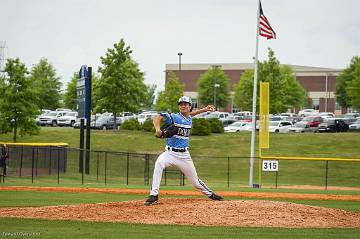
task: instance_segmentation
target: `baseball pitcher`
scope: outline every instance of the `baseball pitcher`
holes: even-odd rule
[[[180,112],[176,114],[172,113],[163,113],[157,116],[152,120],[156,131],[156,136],[160,138],[166,138],[166,142],[165,151],[158,156],[155,165],[153,175],[152,187],[148,198],[144,204],[149,206],[158,202],[158,198],[160,183],[162,177],[162,173],[164,169],[170,166],[176,166],[187,178],[195,188],[211,199],[220,201],[224,199],[212,191],[204,182],[199,179],[189,152],[189,136],[192,123],[192,117],[198,114],[209,111],[215,111],[214,106],[210,105],[194,112],[192,110],[192,103],[190,97],[183,96],[178,100],[178,104]],[[163,120],[165,124],[165,128],[161,128],[161,123]]]

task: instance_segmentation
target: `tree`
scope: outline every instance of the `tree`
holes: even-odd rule
[[[347,108],[352,106],[352,98],[349,94],[349,93],[353,95],[350,89],[347,89],[349,84],[354,84],[352,83],[351,83],[356,76],[357,76],[355,72],[357,71],[358,66],[360,62],[360,56],[356,56],[351,59],[350,65],[340,73],[340,74],[336,79],[336,88],[335,90],[336,100],[340,106]],[[355,95],[357,94],[354,91]]]
[[[77,82],[79,77],[79,73],[78,72],[74,72],[71,81],[67,84],[67,88],[64,94],[64,107],[67,108],[74,110],[78,109],[77,108]],[[99,76],[94,72],[92,72],[92,95],[94,95],[94,91],[95,86],[99,80]],[[92,107],[95,107],[96,105],[96,101],[94,100],[94,96],[92,98]]]
[[[53,66],[44,58],[42,58],[37,65],[33,66],[31,70],[30,77],[30,81],[32,82],[35,95],[37,100],[36,102],[37,106],[41,109],[55,109],[60,107],[60,103],[61,95],[60,90],[61,86],[60,77],[56,76],[56,72]]]
[[[170,71],[168,73],[168,80],[165,86],[165,90],[159,92],[158,97],[156,103],[156,109],[159,111],[166,111],[177,112],[179,111],[177,103],[178,103],[178,100],[184,93],[183,85],[180,83],[178,78],[174,72]]]
[[[282,77],[284,77],[286,81],[287,82],[285,91],[286,93],[284,102],[285,104],[285,110],[290,109],[288,108],[298,107],[298,108],[302,107],[309,98],[306,91],[300,84],[296,79],[290,67],[288,66],[281,66],[281,69],[280,67]]]
[[[229,93],[229,79],[224,72],[220,67],[215,67],[208,69],[208,71],[201,75],[197,82],[198,99],[200,104],[204,105],[213,104],[215,103],[216,107],[226,107],[228,103]]]
[[[96,103],[95,111],[107,111],[113,113],[114,117],[114,123],[117,114],[124,111],[138,112],[145,97],[146,88],[144,81],[143,72],[140,71],[137,63],[132,59],[130,55],[132,52],[129,46],[125,46],[125,42],[122,38],[119,43],[115,43],[113,48],[108,49],[105,56],[101,57],[101,61],[102,65],[99,69],[99,73],[101,73],[101,77],[99,81],[94,84],[94,100]]]
[[[253,80],[254,74],[253,70],[246,70],[242,75],[240,81],[236,84],[234,86],[234,92],[235,90],[234,99],[234,104],[238,107],[243,110],[251,111],[252,109],[252,105],[253,85]]]
[[[67,88],[64,94],[63,103],[64,101],[64,106],[65,108],[74,109],[72,110],[76,109],[77,92],[76,91],[77,81],[79,77],[79,73],[77,73],[75,72],[71,80],[67,85]]]
[[[147,85],[146,88],[146,93],[145,97],[143,101],[143,107],[146,108],[151,109],[153,105],[155,97],[155,95],[156,85]]]
[[[259,89],[260,81],[265,82],[269,82],[270,99],[269,112],[274,114],[283,112],[290,108],[302,106],[306,99],[306,92],[297,81],[290,67],[286,66],[281,66],[279,61],[276,58],[273,51],[270,48],[268,54],[269,61],[259,62],[258,73],[258,83],[257,108],[259,104]],[[253,70],[248,70],[243,73],[239,82],[235,86],[235,92],[234,103],[241,109],[250,111],[252,109],[253,81],[254,74]]]
[[[359,59],[356,63],[354,70],[352,73],[352,78],[350,82],[348,84],[346,88],[346,92],[348,96],[350,99],[351,106],[355,109],[359,111],[360,111],[360,63]]]
[[[13,132],[13,141],[16,142],[17,132],[19,131],[21,136],[27,134],[37,134],[40,128],[36,125],[35,118],[39,111],[36,105],[36,101],[35,94],[32,90],[32,85],[30,79],[26,77],[27,70],[24,64],[20,62],[19,58],[14,59],[8,59],[5,67],[6,77],[0,77],[0,127],[1,133]]]

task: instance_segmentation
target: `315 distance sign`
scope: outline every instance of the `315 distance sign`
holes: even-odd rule
[[[262,171],[278,171],[279,167],[279,164],[277,160],[263,160],[262,163]]]

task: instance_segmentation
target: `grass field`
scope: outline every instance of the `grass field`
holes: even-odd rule
[[[191,153],[199,175],[203,179],[215,188],[235,190],[239,187],[247,186],[249,174],[250,133],[233,133],[229,134],[213,134],[209,136],[191,136]],[[270,143],[270,149],[263,151],[262,155],[283,156],[360,158],[360,143],[359,133],[327,133],[321,134],[306,133],[302,134],[271,134]],[[280,162],[280,170],[277,176],[277,185],[316,185],[325,187],[325,182],[330,186],[337,186],[360,187],[359,173],[360,169],[360,163],[352,162],[328,162],[327,182],[325,176],[326,161],[301,161],[285,160]],[[156,139],[152,133],[137,131],[98,131],[92,130],[92,150],[100,150],[145,153],[152,153],[154,161],[157,154],[163,150],[164,144],[163,140]],[[111,185],[122,186],[126,184],[144,184],[144,161],[140,158],[131,158],[130,165],[129,179],[127,183],[127,157],[115,154],[107,154],[107,186]],[[20,137],[18,142],[66,142],[71,147],[79,147],[79,129],[42,127],[40,135]],[[77,185],[82,179],[77,169],[78,165],[78,151],[68,152],[68,171],[60,176],[60,183]],[[96,153],[91,154],[91,175],[85,175],[85,183],[92,185],[105,183],[104,168],[104,155],[100,154],[100,163],[97,170],[96,165]],[[276,187],[276,173],[262,172],[262,187]],[[36,177],[34,184],[42,183],[57,184],[57,175],[46,177]],[[29,183],[29,176],[21,179],[8,177],[7,184]],[[258,159],[255,159],[254,176],[254,181],[258,182]],[[177,175],[169,175],[170,184],[175,184],[179,181]],[[0,141],[11,141],[11,134],[0,135]],[[100,173],[98,178],[94,174],[98,169]]]
[[[326,157],[338,157],[353,158],[360,157],[360,147],[355,147],[360,144],[360,133],[356,132],[352,133],[347,133],[324,133],[320,134],[316,133],[290,134],[270,134],[270,149],[263,152],[264,155],[289,156]],[[144,153],[153,153],[157,154],[163,150],[164,144],[163,140],[156,139],[153,133],[141,131],[129,131],[125,130],[117,131],[107,131],[91,130],[91,149],[95,150],[118,151]],[[250,154],[250,138],[251,134],[247,132],[239,133],[215,134],[208,136],[190,136],[190,142],[192,156],[193,155],[228,157],[248,157]],[[68,143],[70,147],[79,147],[79,129],[56,127],[42,127],[39,135],[18,137],[18,142],[63,142]],[[0,141],[12,142],[12,134],[0,134]]]
[[[186,226],[164,225],[148,225],[138,224],[87,222],[73,221],[55,221],[24,219],[9,219],[0,218],[1,227],[0,231],[6,239],[5,233],[17,233],[22,232],[35,234],[30,238],[50,238],[54,239],[63,238],[96,238],[117,239],[121,238],[132,239],[154,239],[161,238],[178,239],[189,238],[204,239],[239,238],[246,239],[271,238],[286,239],[290,238],[295,239],[301,239],[306,238],[319,239],[358,238],[360,231],[359,229],[293,229],[271,228],[249,228],[227,227],[204,227]],[[24,238],[22,237],[17,237],[11,236],[11,238]]]
[[[69,221],[53,221],[33,219],[0,218],[0,237],[22,238],[26,235],[35,238],[188,238],[339,238],[359,238],[360,229],[304,229],[216,227],[134,224]],[[269,189],[265,188],[257,189],[245,188],[248,177],[250,138],[249,132],[239,134],[215,134],[203,137],[191,136],[191,152],[199,174],[206,182],[217,190],[244,191],[279,192],[350,194],[360,195],[360,191],[342,191]],[[337,157],[360,158],[360,138],[358,133],[340,133],[338,134],[271,134],[270,143],[271,148],[262,153],[266,155],[318,157]],[[97,193],[26,192],[16,191],[0,191],[0,207],[21,207],[123,201],[132,200],[144,200],[144,195],[132,195]],[[112,132],[106,131],[92,131],[92,150],[123,151],[157,154],[163,150],[163,140],[157,140],[152,133],[143,132],[121,131]],[[109,164],[115,169],[109,176],[108,183],[104,185],[104,174],[100,175],[99,182],[94,175],[85,175],[85,185],[81,185],[81,178],[76,169],[76,153],[69,158],[74,158],[72,171],[61,176],[59,186],[92,187],[98,187],[149,188],[142,181],[143,166],[140,162],[132,165],[139,170],[132,171],[129,185],[125,184],[124,172],[116,170],[124,167],[124,158],[114,156],[109,158]],[[316,185],[324,185],[324,162],[292,161],[280,162],[279,185],[305,184]],[[40,135],[19,137],[19,142],[66,142],[71,147],[79,147],[79,130],[68,128],[59,128],[43,127]],[[360,187],[359,173],[360,169],[360,163],[343,163],[329,162],[329,185]],[[342,209],[356,212],[360,212],[360,203],[351,201],[283,200],[303,204]],[[32,185],[30,177],[7,177],[5,185],[57,186],[57,174],[36,178]],[[275,173],[264,173],[263,178],[264,186],[274,186]],[[240,159],[231,159],[230,188],[227,187],[227,157],[244,157]],[[191,189],[188,183],[184,187],[174,186],[162,186],[162,189]],[[12,135],[8,134],[1,134],[0,141],[11,141]],[[170,185],[176,183],[178,179],[174,176],[170,181]],[[254,172],[257,177],[257,165]],[[100,168],[103,173],[103,164]]]
[[[34,238],[135,238],[172,238],[176,239],[185,238],[290,238],[358,238],[360,229],[295,229],[273,228],[255,228],[221,227],[187,226],[165,225],[150,225],[118,223],[89,222],[71,221],[53,221],[33,219],[0,218],[0,233],[10,235],[15,235],[9,233],[32,233]],[[38,206],[71,204],[122,201],[139,199],[143,200],[143,196],[139,195],[127,195],[96,193],[71,193],[49,192],[0,191],[0,207],[17,207]],[[310,200],[305,201],[301,200],[291,200],[293,202],[326,207],[341,208],[346,204],[349,211],[360,211],[359,204],[352,202],[342,202]],[[10,238],[19,238],[13,236]]]

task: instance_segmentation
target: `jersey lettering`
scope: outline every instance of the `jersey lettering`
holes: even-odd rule
[[[177,135],[185,137],[189,137],[190,133],[190,129],[184,128],[178,128]]]

